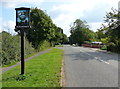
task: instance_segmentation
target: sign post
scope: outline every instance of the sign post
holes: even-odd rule
[[[15,28],[18,29],[20,29],[21,39],[21,74],[22,76],[25,72],[25,68],[24,57],[24,29],[29,28],[30,28],[29,21],[30,23],[30,8],[20,7],[22,8],[15,8],[16,12],[16,24]]]

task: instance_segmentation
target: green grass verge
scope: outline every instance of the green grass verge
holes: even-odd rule
[[[13,62],[10,64],[6,65],[2,65],[0,68],[8,67],[16,64],[21,61],[15,61],[17,62]],[[35,53],[27,55],[25,58],[26,59],[32,56],[33,56],[39,52],[35,52]]]
[[[55,45],[55,47],[63,47],[63,45]]]
[[[16,64],[21,61],[16,61],[14,62],[10,63],[12,64],[4,65],[0,66],[0,68],[8,67]],[[39,53],[40,52],[35,52],[33,53],[26,56],[25,55],[25,59],[26,59],[35,55]],[[48,47],[46,48],[41,50],[41,52],[46,50],[52,47]]]
[[[25,63],[25,75],[22,76],[18,74],[20,74],[20,65],[13,68],[7,71],[2,74],[2,86],[5,87],[60,87],[60,82],[61,74],[60,76],[62,63],[63,55],[63,50],[55,48],[51,50],[47,53],[45,53],[34,58],[30,60]]]

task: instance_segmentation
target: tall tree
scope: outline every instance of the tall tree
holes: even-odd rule
[[[108,39],[110,39],[106,41],[109,43],[111,43],[111,42],[117,45],[120,44],[120,34],[119,36],[120,32],[119,28],[120,30],[120,26],[119,22],[118,17],[120,17],[120,13],[119,15],[120,12],[117,10],[112,8],[110,12],[106,14],[107,15],[103,18],[106,20],[104,20],[107,25],[105,25],[103,24],[102,26],[97,32],[99,39],[104,39],[102,38]]]
[[[47,13],[40,9],[39,10],[36,6],[36,8],[32,8],[31,11],[30,16],[31,24],[30,22],[31,26],[31,27],[30,29],[26,29],[25,31],[27,39],[30,41],[35,49],[39,49],[42,44],[45,40],[50,42],[52,46],[55,42],[59,43],[57,42],[62,42],[63,34],[63,29],[62,29],[59,27],[58,27],[53,23],[51,18],[49,18],[51,17],[47,15]],[[20,32],[19,29],[15,30],[19,33]]]
[[[70,39],[70,43],[73,44],[74,43],[75,44],[76,43],[81,44],[85,42],[83,41],[91,41],[96,39],[97,37],[97,36],[93,31],[89,30],[89,26],[87,25],[86,21],[83,21],[79,19],[75,20],[75,22],[73,24],[73,26],[71,26],[70,31],[71,34]]]
[[[69,40],[66,34],[63,34],[63,44],[68,44],[69,42]]]

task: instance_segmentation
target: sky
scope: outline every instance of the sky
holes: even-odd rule
[[[0,32],[4,30],[14,35],[17,33],[14,30],[16,23],[16,17],[15,8],[22,7],[27,7],[32,8],[37,7],[41,9],[46,12],[50,16],[53,21],[53,23],[62,28],[64,33],[68,36],[70,36],[70,25],[77,19],[85,20],[90,27],[90,29],[94,31],[94,32],[101,27],[101,24],[104,23],[104,18],[106,14],[106,12],[110,12],[112,7],[116,9],[118,9],[118,3],[120,0],[1,0],[0,3],[0,14]]]

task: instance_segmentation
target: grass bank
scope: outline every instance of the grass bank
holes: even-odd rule
[[[4,65],[0,66],[0,68],[8,67],[16,64],[21,61],[19,60],[20,61],[15,61],[10,64],[6,65]],[[25,60],[26,59],[35,55],[39,53],[39,52],[35,52],[31,54],[25,56]],[[43,49],[40,51],[40,52],[44,51],[52,47],[48,47]]]
[[[63,45],[55,45],[55,47],[63,47]]]
[[[18,74],[20,74],[20,66],[15,67],[10,70],[7,71],[3,73],[2,78],[2,86],[5,87],[60,87],[60,82],[61,74],[60,76],[62,63],[63,55],[63,50],[55,48],[49,51],[49,52],[38,56],[30,60],[25,63],[26,67],[25,65],[26,74],[22,76]]]

